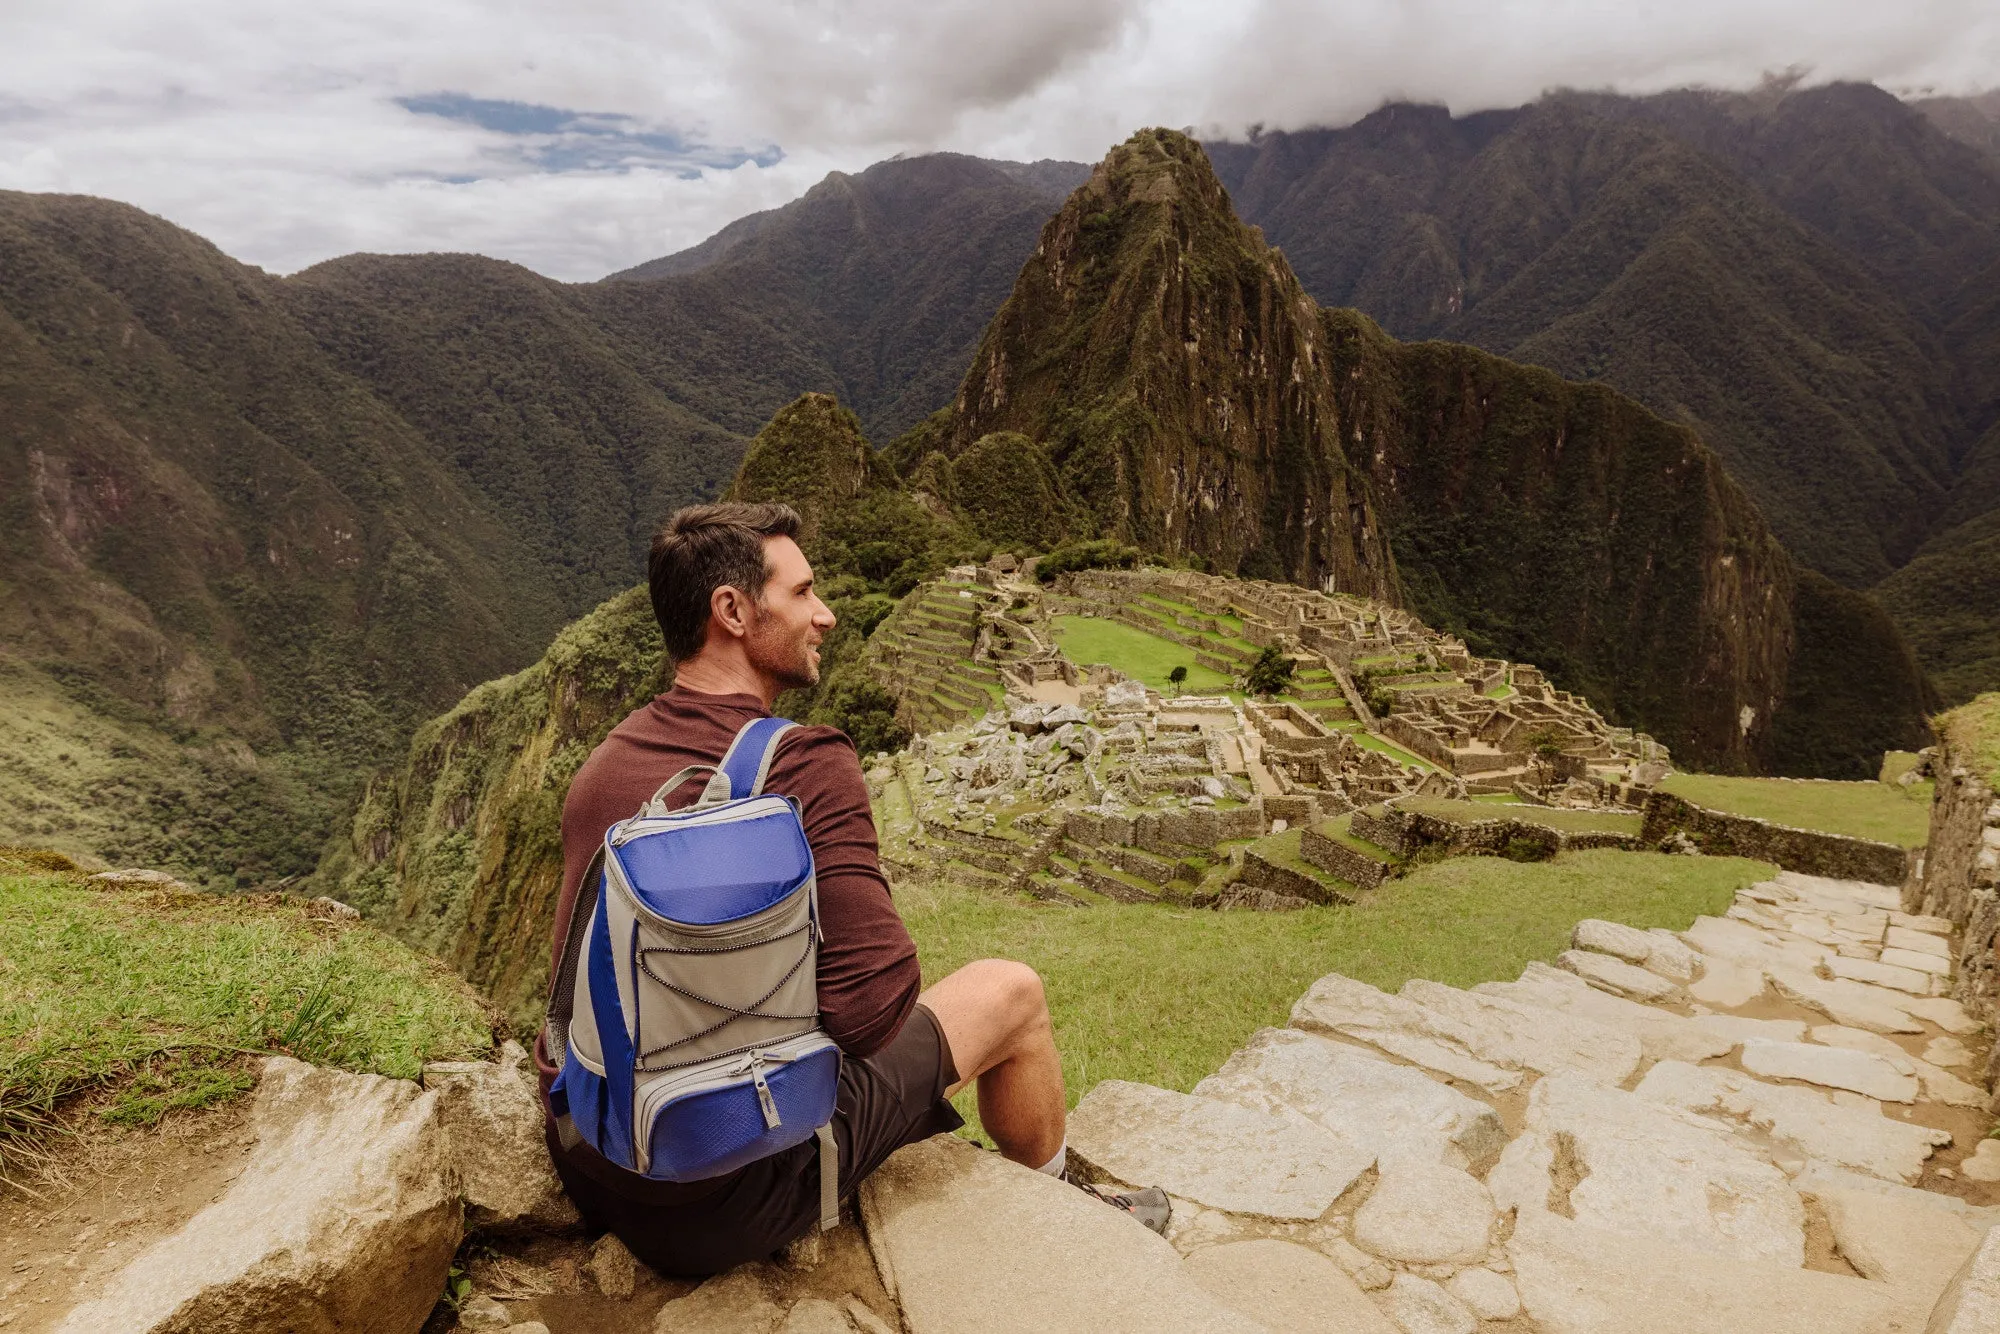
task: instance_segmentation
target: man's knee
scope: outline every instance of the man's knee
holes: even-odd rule
[[[1029,1029],[1048,1022],[1048,1011],[1044,986],[1039,975],[1032,967],[1017,961],[996,958],[974,961],[962,970],[976,976],[990,1012],[1010,1029]]]

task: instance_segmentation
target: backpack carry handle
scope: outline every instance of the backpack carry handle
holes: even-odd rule
[[[662,783],[640,812],[652,816],[667,814],[666,798],[695,775],[708,772],[710,778],[694,805],[699,808],[761,794],[782,733],[796,725],[788,719],[769,717],[751,720],[736,735],[728,751],[718,763],[687,766]]]

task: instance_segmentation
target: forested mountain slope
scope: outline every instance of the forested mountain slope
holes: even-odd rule
[[[1699,431],[1763,508],[1782,541],[1807,564],[1857,588],[1877,583],[1917,555],[1957,549],[1953,530],[1992,507],[1971,469],[1977,442],[2000,413],[1993,354],[2000,331],[2000,160],[1945,135],[1930,119],[1877,89],[1852,84],[1800,90],[1777,84],[1753,94],[1677,93],[1642,99],[1564,93],[1520,109],[1453,118],[1439,108],[1390,106],[1343,130],[1313,130],[1208,146],[1240,210],[1284,250],[1319,301],[1358,306],[1398,335],[1456,338],[1581,379],[1600,379]],[[1891,598],[1889,605],[1956,693],[1978,686],[1924,612]],[[1961,599],[1953,615],[1989,624],[2000,614]]]
[[[941,154],[836,177],[764,221],[754,245],[709,247],[724,259],[659,279],[566,285],[478,255],[348,256],[282,280],[231,260],[201,239],[125,205],[79,197],[0,193],[0,576],[0,834],[251,885],[305,870],[359,775],[397,751],[414,725],[477,683],[529,664],[561,625],[636,578],[651,527],[676,505],[716,494],[734,471],[745,436],[803,390],[840,390],[897,425],[947,402],[972,345],[1077,167],[1063,163],[999,164]]]

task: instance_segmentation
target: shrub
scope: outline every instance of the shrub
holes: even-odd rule
[[[1137,548],[1125,545],[1113,539],[1095,539],[1061,544],[1040,559],[1036,569],[1036,578],[1043,583],[1053,582],[1058,575],[1082,570],[1104,568],[1130,569],[1139,563],[1144,554]]]
[[[1245,676],[1245,688],[1250,693],[1258,695],[1274,695],[1284,690],[1291,683],[1295,664],[1276,645],[1264,647]]]

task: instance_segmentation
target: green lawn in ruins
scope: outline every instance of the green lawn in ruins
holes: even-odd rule
[[[1226,692],[1238,685],[1231,677],[1196,663],[1193,649],[1113,619],[1061,615],[1053,620],[1059,647],[1071,661],[1080,665],[1104,663],[1158,690],[1169,691],[1168,674],[1176,666],[1186,667],[1188,675],[1182,689],[1195,694]]]
[[[927,982],[979,957],[1009,957],[1029,963],[1045,978],[1072,1103],[1098,1081],[1117,1077],[1185,1091],[1214,1070],[1260,1026],[1284,1026],[1292,1003],[1320,976],[1337,971],[1392,991],[1414,976],[1458,986],[1515,978],[1529,960],[1551,960],[1566,947],[1575,921],[1595,916],[1642,927],[1684,928],[1698,915],[1723,913],[1737,889],[1776,873],[1770,865],[1739,859],[1588,850],[1536,864],[1481,857],[1433,863],[1368,894],[1360,906],[1273,913],[1221,912],[1109,903],[1084,909],[1060,908],[968,889],[899,887],[896,900],[919,946]],[[974,1100],[967,1093],[958,1105],[971,1120]]]
[[[1920,782],[1908,787],[1873,781],[1850,782],[1736,777],[1675,772],[1660,783],[1663,790],[1703,808],[1767,820],[1792,827],[1873,840],[1905,848],[1921,847],[1927,839],[1932,783]]]
[[[0,848],[0,1177],[13,1176],[58,1126],[59,1104],[75,1095],[103,1091],[99,1114],[120,1123],[147,1124],[173,1109],[205,1106],[243,1091],[255,1081],[249,1057],[278,1051],[324,1065],[414,1079],[428,1060],[478,1058],[492,1047],[492,1020],[484,1002],[441,964],[365,926],[311,920],[300,903],[268,897],[100,888],[60,868],[61,860]]]

